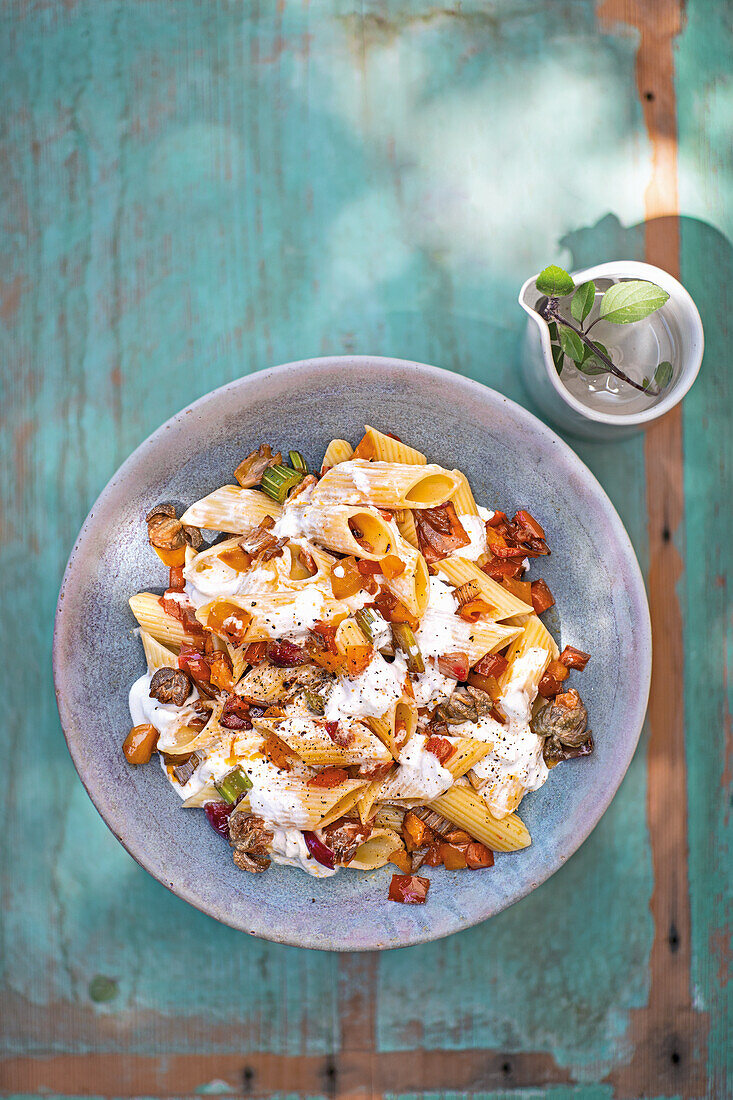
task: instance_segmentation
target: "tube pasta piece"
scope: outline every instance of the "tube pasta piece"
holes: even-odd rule
[[[430,807],[440,813],[447,819],[493,850],[505,852],[518,850],[529,846],[531,838],[526,826],[516,814],[512,814],[499,821],[492,815],[483,799],[469,785],[457,784],[430,803]]]
[[[398,531],[397,526],[393,523],[394,548],[393,552],[405,565],[404,571],[396,577],[387,580],[386,585],[392,594],[405,605],[410,613],[419,618],[425,613],[429,597],[429,576],[426,562],[421,553],[409,544]]]
[[[482,741],[470,738],[461,738],[456,744],[453,754],[446,762],[444,766],[456,778],[463,776],[481,759],[490,752],[493,746],[491,742]]]
[[[530,697],[534,697],[540,679],[550,661],[559,657],[559,650],[554,640],[538,617],[534,614],[529,617],[521,633],[510,646],[505,655],[509,665],[499,678],[499,686],[503,692],[506,688],[512,676],[512,668],[516,661],[526,654],[529,649],[538,648],[545,650],[547,657],[544,667],[540,668],[535,676],[536,681],[526,687]]]
[[[471,667],[487,654],[497,652],[522,635],[522,628],[507,626],[498,623],[484,622],[480,620],[471,626],[470,640],[466,648]],[[461,647],[457,645],[457,650]]]
[[[453,471],[458,480],[458,486],[452,498],[452,502],[458,515],[464,515],[468,514],[478,516],[479,512],[469,483],[467,478],[459,469]]]
[[[395,521],[402,537],[415,549],[419,549],[419,544],[414,517],[411,509],[400,509],[395,514]]]
[[[532,607],[510,592],[487,575],[471,561],[457,557],[437,561],[436,567],[441,575],[455,587],[459,587],[469,581],[475,581],[479,586],[481,596],[495,611],[491,613],[491,618],[500,621],[515,615],[532,613]]]
[[[394,534],[390,523],[381,516],[377,509],[368,505],[312,503],[301,506],[300,515],[301,527],[305,534],[328,549],[347,555],[353,555],[368,560],[378,560],[394,552]]]
[[[198,791],[184,800],[182,804],[183,808],[201,808],[208,802],[215,802],[221,800],[221,796],[212,783],[207,783]]]
[[[369,782],[359,796],[356,806],[361,820],[364,824],[370,817],[372,812],[372,808],[376,801],[383,784],[383,780],[374,780]]]
[[[514,776],[507,776],[498,781],[492,782],[469,772],[468,777],[471,784],[484,800],[493,816],[498,820],[502,820],[518,808],[526,791],[522,783]]]
[[[273,591],[278,587],[279,577],[275,560],[259,564],[254,570],[248,567],[239,568],[234,564],[239,546],[239,538],[232,538],[219,543],[195,555],[194,559],[184,568],[184,577],[204,596],[213,596],[229,591]]]
[[[334,743],[322,724],[306,719],[287,718],[279,720],[255,720],[256,729],[274,733],[309,766],[349,765],[367,763],[381,764],[391,760],[389,749],[361,722],[350,722],[348,729],[351,739],[349,744],[344,746]]]
[[[396,702],[385,715],[379,718],[369,717],[364,720],[376,735],[389,750],[392,756],[396,759],[401,749],[416,731],[418,718],[416,705],[413,699],[404,694],[401,699]]]
[[[161,605],[159,597],[151,593],[142,592],[135,595],[129,599],[129,605],[141,628],[156,640],[169,646],[174,645],[178,646],[194,641],[194,636],[185,630],[180,621],[172,616],[168,615]]]
[[[141,629],[140,635],[145,655],[149,674],[163,667],[177,667],[177,656],[174,651],[161,643],[151,634]]]
[[[316,620],[329,621],[348,612],[349,606],[314,588],[304,592],[283,592],[249,593],[244,595],[218,598],[200,606],[196,612],[196,618],[205,626],[219,634],[219,629],[214,630],[217,617],[227,614],[230,608],[235,607],[242,615],[232,612],[232,616],[241,624],[241,628],[233,624],[239,632],[237,644],[243,645],[251,642],[272,639],[295,629],[305,632]]]
[[[399,807],[382,804],[377,804],[373,815],[374,825],[380,827],[391,829],[398,833],[400,832],[406,810]]]
[[[322,473],[344,461],[348,461],[354,453],[351,445],[348,441],[341,439],[334,439],[329,444],[324,455],[321,469]]]
[[[411,465],[389,462],[369,462],[361,460],[352,460],[335,467],[324,475],[314,488],[311,501],[320,504],[337,502],[349,504],[370,504],[382,509],[433,508],[447,501],[457,488],[457,479],[453,473],[435,464]]]
[[[265,517],[269,516],[276,520],[281,517],[282,507],[265,494],[257,490],[228,485],[224,485],[190,506],[180,519],[183,524],[211,530],[241,534],[256,528]]]
[[[389,462],[416,465],[426,465],[427,461],[425,455],[391,436],[385,434],[367,424],[365,434],[360,444],[372,449],[374,459]]]
[[[398,834],[391,829],[383,828],[375,828],[367,840],[360,845],[350,863],[345,865],[347,869],[360,870],[364,871],[377,869],[386,865],[395,851],[403,846],[402,840]]]
[[[322,804],[326,807],[321,818],[308,825],[303,827],[312,829],[323,828],[344,815],[354,808],[362,791],[366,785],[364,781],[356,780],[347,780],[338,787],[329,789],[309,788],[310,793],[308,804],[309,811],[315,811],[319,803],[318,797],[314,797],[313,792],[323,792],[323,796],[328,795],[332,796],[330,803],[326,798],[322,796]]]

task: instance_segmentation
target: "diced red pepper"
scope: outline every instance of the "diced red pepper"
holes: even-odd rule
[[[248,644],[244,652],[244,658],[246,662],[253,666],[259,665],[267,659],[268,645],[267,641],[261,641]]]
[[[183,645],[178,657],[178,667],[187,673],[195,680],[208,684],[211,679],[211,669],[205,657],[197,651],[187,646]]]
[[[500,654],[486,654],[474,667],[474,672],[484,676],[492,676],[497,677],[504,673],[508,667],[508,662],[504,656]]]
[[[372,576],[382,572],[380,561],[375,561],[364,559],[359,559],[357,562],[357,571],[363,576]]]
[[[519,510],[514,517],[514,522],[527,531],[528,531],[532,538],[545,539],[545,534],[544,530],[537,520],[526,510]]]
[[[520,599],[527,604],[531,604],[531,586],[529,582],[520,580],[513,577],[504,577],[501,583],[505,588]]]
[[[523,566],[522,561],[516,559],[504,560],[493,559],[481,567],[484,572],[493,579],[499,582],[508,577],[515,577],[523,572]]]
[[[458,518],[453,504],[449,501],[435,508],[415,510],[414,517],[419,548],[428,564],[442,560],[455,550],[468,545],[470,539]]]
[[[348,774],[344,769],[334,766],[325,768],[308,780],[308,785],[313,787],[326,788],[331,788],[339,785],[348,779]]]
[[[441,765],[444,765],[447,760],[452,756],[455,750],[455,746],[445,738],[437,736],[429,736],[425,743],[425,750],[433,754],[438,760]]]
[[[336,627],[333,623],[319,620],[314,623],[311,630],[323,643],[326,649],[334,654],[338,652],[335,640],[336,631]]]
[[[447,870],[458,870],[467,868],[467,861],[466,856],[460,848],[449,843],[443,842],[440,846],[442,861]]]
[[[467,865],[469,869],[475,869],[488,868],[494,866],[494,854],[490,849],[481,843],[473,840],[468,846],[465,853]]]
[[[590,654],[584,652],[574,647],[566,645],[558,660],[569,669],[584,670],[590,658]]]
[[[549,588],[543,579],[538,579],[531,582],[531,600],[533,608],[536,614],[541,614],[554,605],[555,601]]]
[[[431,880],[420,876],[408,875],[393,875],[389,889],[389,900],[406,904],[425,904]]]
[[[169,570],[169,589],[180,592],[184,591],[185,587],[185,580],[182,566],[171,566]]]

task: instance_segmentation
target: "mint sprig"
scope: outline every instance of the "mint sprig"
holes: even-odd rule
[[[662,306],[670,295],[651,281],[630,280],[614,284],[602,295],[598,318],[585,328],[584,322],[591,312],[595,300],[596,286],[591,280],[576,287],[571,275],[555,264],[543,270],[536,279],[536,288],[546,299],[538,311],[549,326],[553,360],[560,375],[566,356],[573,361],[581,372],[588,375],[611,373],[634,388],[651,396],[658,396],[672,379],[672,365],[665,360],[656,367],[653,379],[644,378],[641,384],[631,378],[613,362],[605,345],[591,339],[587,334],[600,319],[612,324],[630,324],[646,318]],[[571,295],[570,314],[577,325],[560,313],[559,302]]]

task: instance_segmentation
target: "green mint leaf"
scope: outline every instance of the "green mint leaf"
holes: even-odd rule
[[[644,389],[648,389],[648,388],[650,384],[650,379],[646,377],[644,377],[642,383],[643,390]]]
[[[673,369],[670,361],[663,361],[657,366],[654,377],[654,380],[660,390],[665,388],[670,382],[672,378]]]
[[[657,285],[647,281],[633,280],[612,285],[605,293],[601,301],[600,317],[608,322],[616,324],[626,324],[638,321],[648,316],[662,306],[668,299],[669,295]]]
[[[592,355],[583,362],[576,365],[578,370],[582,373],[589,376],[595,376],[608,373],[607,367],[598,359]]]
[[[581,324],[591,311],[594,303],[596,290],[595,285],[591,280],[578,287],[572,297],[570,307],[572,316]]]
[[[551,349],[554,363],[558,373],[561,375],[564,361],[564,352],[559,344],[553,342],[551,345]]]
[[[548,325],[548,330],[550,335],[551,341],[557,341],[558,337],[557,324],[554,322],[550,322]]]
[[[570,358],[577,363],[582,362],[585,354],[585,346],[578,334],[566,326],[560,324],[559,329],[560,342],[563,352]]]
[[[571,293],[575,287],[572,277],[560,267],[555,265],[550,265],[539,274],[536,281],[536,288],[540,293],[549,297],[562,297]]]

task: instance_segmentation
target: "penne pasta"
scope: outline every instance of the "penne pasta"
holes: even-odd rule
[[[437,465],[411,465],[388,462],[370,462],[362,460],[352,460],[334,467],[323,476],[314,488],[311,499],[312,503],[370,504],[382,509],[433,508],[447,501],[457,488],[457,479],[453,473]]]
[[[359,445],[361,455],[364,451],[371,452],[370,457],[380,461],[414,465],[418,464],[425,465],[427,461],[425,455],[397,439],[393,436],[387,435],[366,424],[365,435]]]
[[[343,505],[337,504],[325,505],[305,504],[300,511],[300,525],[307,537],[315,540],[327,549],[373,561],[394,553],[395,534],[389,522],[374,508],[362,505]]]
[[[527,654],[529,650],[537,648],[545,651],[546,659],[542,665],[536,668],[532,683],[527,690],[533,688],[535,692],[540,679],[550,661],[558,657],[559,651],[555,641],[544,626],[539,617],[533,614],[529,618],[518,637],[512,643],[507,651],[506,656],[508,667],[498,680],[500,688],[505,691],[510,682],[515,662]]]
[[[452,471],[458,480],[458,486],[451,499],[456,511],[459,516],[468,514],[478,516],[479,512],[468,480],[462,472],[458,470]]]
[[[326,450],[321,467],[321,475],[329,469],[342,462],[347,461],[353,456],[353,449],[351,445],[348,441],[341,439],[334,439],[329,444]]]
[[[532,613],[532,608],[487,575],[472,561],[457,557],[441,560],[435,564],[441,576],[458,588],[469,581],[474,581],[479,587],[482,598],[494,609],[491,614],[492,619],[500,621],[515,615]]]
[[[142,592],[137,594],[129,599],[129,605],[141,628],[154,639],[167,645],[180,645],[194,641],[194,636],[186,631],[179,620],[169,615],[163,608],[159,597],[151,593]]]
[[[186,510],[181,518],[183,524],[211,530],[241,534],[256,528],[268,516],[278,520],[283,512],[281,506],[260,491],[226,484],[192,505]]]
[[[385,828],[375,828],[367,840],[358,847],[354,856],[350,862],[345,865],[348,869],[365,871],[378,869],[388,863],[393,853],[399,848],[403,847],[402,839],[396,832]]]
[[[524,823],[514,814],[500,820],[495,819],[483,800],[471,787],[457,784],[430,803],[430,807],[494,851],[510,852],[527,847],[532,841]]]
[[[414,548],[419,549],[419,543],[413,513],[411,509],[401,509],[395,513],[395,521],[402,537]]]
[[[163,667],[177,667],[177,655],[173,650],[164,645],[151,634],[141,628],[140,635],[145,655],[149,674]]]
[[[446,761],[445,766],[456,779],[463,776],[492,749],[492,743],[466,737],[457,741],[453,754]]]
[[[522,627],[513,627],[497,623],[479,621],[472,625],[469,641],[466,649],[470,666],[475,665],[484,655],[497,652],[522,635]]]

